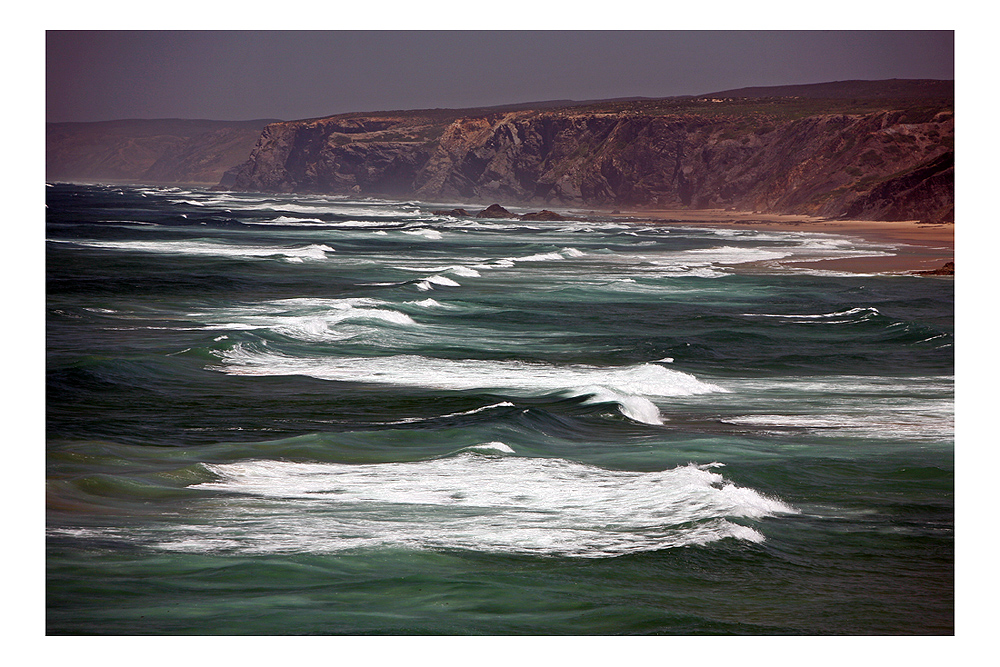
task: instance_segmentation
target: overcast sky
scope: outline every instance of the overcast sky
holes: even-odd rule
[[[608,31],[537,31],[491,32],[417,30],[384,32],[57,31],[46,32],[46,113],[48,121],[90,121],[132,118],[192,118],[226,120],[273,118],[288,120],[359,111],[486,106],[558,99],[584,100],[634,96],[657,97],[700,94],[739,87],[813,83],[851,79],[954,78],[954,33],[950,31]]]

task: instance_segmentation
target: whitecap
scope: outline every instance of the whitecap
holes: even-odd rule
[[[525,396],[538,396],[555,393],[573,396],[589,396],[589,403],[617,403],[621,413],[631,419],[649,424],[662,424],[658,409],[650,398],[687,396],[728,391],[723,387],[699,380],[692,375],[653,364],[622,367],[562,366],[534,362],[438,359],[413,355],[398,355],[383,357],[332,357],[321,359],[291,357],[238,345],[223,354],[223,364],[218,370],[235,375],[303,375],[326,380],[423,387],[448,390],[490,390]]]
[[[200,256],[217,256],[244,259],[265,259],[279,257],[287,261],[324,260],[327,254],[336,250],[324,244],[314,244],[296,247],[245,245],[203,241],[89,241],[74,241],[75,244],[96,248],[129,251]]]
[[[301,463],[262,460],[204,466],[218,479],[191,487],[218,495],[203,500],[199,520],[167,534],[151,530],[147,534],[121,532],[131,541],[147,540],[162,548],[180,551],[236,551],[242,553],[334,553],[357,548],[460,549],[483,552],[601,558],[715,542],[727,538],[760,543],[765,537],[755,528],[734,522],[798,513],[793,507],[750,488],[738,487],[711,469],[718,464],[685,466],[653,472],[610,470],[566,460],[518,457],[509,445],[498,441],[474,444],[456,455],[416,462],[371,464]]]
[[[855,315],[872,316],[881,314],[876,308],[872,307],[858,307],[845,310],[819,314],[774,314],[744,313],[743,316],[750,317],[763,317],[814,320],[843,318]]]
[[[493,441],[463,448],[460,452],[466,452],[470,451],[475,452],[493,454],[514,454],[515,450],[509,446],[502,442],[497,441]]]
[[[515,261],[520,262],[533,262],[556,261],[566,259],[563,255],[557,252],[551,252],[549,253],[542,253],[516,258],[511,258]]]
[[[416,283],[417,288],[423,291],[428,291],[433,289],[433,285],[453,287],[461,287],[460,283],[441,275],[435,275],[427,277]]]
[[[448,306],[439,302],[432,298],[429,298],[418,301],[410,301],[406,303],[424,308],[447,308]]]
[[[418,229],[416,230],[403,230],[403,233],[423,237],[432,240],[439,240],[444,237],[440,231],[431,229]]]
[[[936,439],[954,437],[954,418],[947,406],[935,405],[933,409],[919,408],[905,408],[895,404],[889,409],[873,409],[869,412],[859,413],[865,408],[858,406],[851,412],[849,408],[841,407],[841,412],[820,414],[761,414],[733,416],[721,419],[721,423],[764,429],[803,429],[814,435],[838,437],[851,436],[879,439],[920,439],[928,437]]]
[[[252,225],[271,225],[276,224],[288,226],[314,226],[318,224],[330,225],[319,218],[305,218],[289,216],[279,216],[271,220],[263,221],[246,220],[242,223]]]
[[[481,275],[476,269],[462,265],[441,265],[437,266],[394,266],[395,269],[406,271],[422,273],[428,272],[437,273],[450,273],[457,276],[464,277],[480,277]]]
[[[784,249],[779,250],[750,247],[723,246],[719,247],[692,249],[679,253],[678,261],[682,262],[692,260],[696,263],[708,263],[729,265],[780,259],[790,256],[792,251]]]
[[[266,329],[294,339],[317,342],[343,340],[353,337],[358,334],[357,327],[349,330],[342,330],[337,327],[347,324],[404,327],[413,327],[419,324],[409,315],[396,309],[381,307],[389,304],[381,300],[364,298],[336,299],[312,298],[278,300],[230,308],[216,309],[205,312],[187,314],[188,318],[200,320],[205,329],[240,330],[255,330]]]

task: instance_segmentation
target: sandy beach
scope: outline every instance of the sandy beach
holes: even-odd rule
[[[916,221],[893,221],[833,220],[802,215],[775,215],[717,209],[697,210],[673,209],[644,210],[622,210],[614,216],[655,224],[685,226],[715,226],[742,229],[766,229],[778,231],[808,231],[844,235],[893,246],[896,255],[846,259],[837,259],[795,263],[790,265],[837,271],[867,273],[898,273],[939,269],[947,262],[954,262],[954,224],[923,224]]]

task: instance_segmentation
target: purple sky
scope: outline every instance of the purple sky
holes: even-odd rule
[[[954,33],[950,31],[548,31],[478,32],[456,30],[387,32],[51,31],[46,32],[46,113],[48,121],[91,121],[130,118],[192,118],[226,120],[273,118],[289,120],[347,112],[444,107],[457,108],[560,99],[580,100],[635,96],[660,97],[705,93],[741,87],[813,83],[851,79],[954,78]]]

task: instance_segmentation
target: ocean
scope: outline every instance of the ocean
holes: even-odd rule
[[[592,213],[583,220],[540,222],[450,216],[434,211],[478,204],[50,183],[46,189],[46,633],[58,635],[952,635],[954,631],[954,284],[950,278],[832,272],[812,259],[892,256],[900,247],[825,233],[649,224]]]

